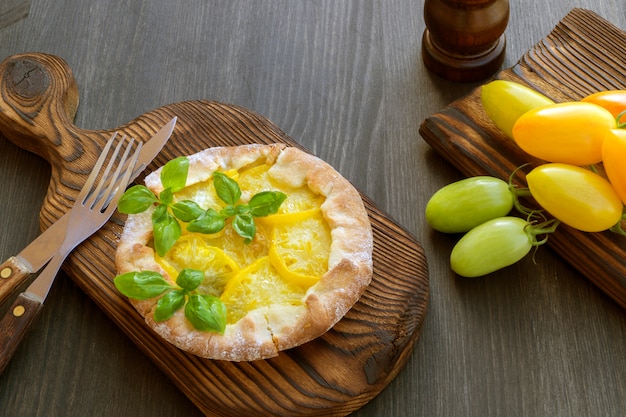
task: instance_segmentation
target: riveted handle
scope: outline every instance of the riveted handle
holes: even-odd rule
[[[28,293],[21,293],[16,299],[4,316],[0,324],[0,374],[3,372],[12,357],[40,311],[42,307],[42,300],[37,299],[30,297]]]
[[[7,299],[24,280],[29,275],[33,272],[28,267],[16,257],[11,257],[0,265],[0,304],[3,304]]]

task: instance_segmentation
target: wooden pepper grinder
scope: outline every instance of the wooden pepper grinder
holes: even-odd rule
[[[426,67],[432,72],[448,80],[463,82],[471,82],[484,79],[495,73],[500,67],[504,59],[506,44],[504,32],[507,26],[509,17],[509,0],[424,0],[424,18],[426,26],[422,41],[422,56]]]

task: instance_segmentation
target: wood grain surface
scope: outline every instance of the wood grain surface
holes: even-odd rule
[[[359,408],[380,392],[398,373],[406,363],[421,330],[428,302],[428,272],[424,251],[414,238],[391,220],[364,196],[374,233],[374,278],[360,300],[334,328],[321,337],[269,360],[248,363],[205,360],[178,350],[153,333],[113,284],[115,247],[125,218],[118,213],[109,223],[75,250],[65,264],[65,269],[75,281],[180,388],[206,415],[227,416],[275,415],[282,416],[344,416]],[[52,177],[41,215],[44,223],[60,218],[71,205],[110,131],[89,131],[76,128],[71,122],[77,108],[77,87],[70,69],[61,58],[45,54],[23,54],[9,57],[0,66],[0,131],[17,145],[47,159],[52,167]],[[292,146],[299,146],[267,119],[241,107],[206,101],[187,101],[163,106],[140,117],[115,131],[145,141],[175,115],[178,119],[175,130],[161,153],[151,165],[153,169],[180,155],[187,155],[214,146],[233,146],[250,143],[286,143]]]
[[[31,3],[31,0],[4,0],[0,6],[0,29],[13,24],[24,18],[28,15]]]
[[[626,33],[591,11],[582,9],[574,9],[554,29],[549,35],[526,53],[517,65],[498,74],[498,78],[512,80],[531,87],[558,102],[578,100],[585,96],[598,91],[626,88]],[[539,160],[529,156],[495,127],[483,110],[480,100],[480,86],[469,95],[452,103],[440,112],[429,117],[422,124],[420,132],[428,143],[466,175],[492,175],[507,180],[516,168],[526,163],[541,164]],[[621,305],[626,308],[626,238],[612,232],[592,233],[583,233],[563,224],[549,237],[548,244],[591,281]],[[518,184],[524,185],[524,170],[520,170],[516,178]]]
[[[458,237],[436,233],[425,223],[424,208],[429,197],[443,186],[466,176],[419,136],[420,123],[484,82],[464,84],[446,81],[430,73],[422,63],[423,3],[410,0],[361,1],[339,0],[294,1],[289,0],[33,0],[28,17],[0,30],[0,61],[19,53],[44,52],[63,58],[72,69],[81,99],[73,124],[89,131],[111,130],[164,105],[192,100],[208,100],[238,105],[268,118],[291,138],[333,166],[422,244],[428,260],[430,292],[427,313],[417,341],[404,368],[380,394],[352,413],[350,417],[519,417],[582,416],[623,417],[626,404],[626,315],[623,308],[549,247],[542,247],[535,256],[483,278],[461,279],[450,270],[449,254]],[[0,378],[0,416],[53,417],[200,417],[205,414],[171,380],[63,270],[53,287],[40,316]],[[45,159],[15,145],[0,133],[0,260],[19,253],[40,231],[39,210],[45,199],[52,169]],[[504,68],[514,67],[529,50],[542,41],[575,6],[589,9],[621,29],[626,29],[623,0],[511,0]]]

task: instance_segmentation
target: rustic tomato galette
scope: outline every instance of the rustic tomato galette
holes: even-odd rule
[[[300,345],[325,333],[356,303],[371,280],[373,243],[371,226],[361,196],[350,183],[325,162],[301,150],[281,144],[210,148],[190,156],[177,158],[146,177],[145,184],[128,188],[118,207],[128,216],[116,253],[116,285],[156,333],[179,348],[201,357],[234,361],[247,361],[275,357],[280,351]]]

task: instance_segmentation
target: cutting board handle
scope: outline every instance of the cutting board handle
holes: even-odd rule
[[[0,102],[0,124],[4,135],[17,145],[50,160],[52,150],[64,148],[67,143],[58,139],[65,133],[58,130],[59,126],[71,129],[78,105],[78,88],[68,64],[60,58],[51,55],[35,53],[15,55],[7,58],[0,65],[0,90],[2,94]]]
[[[73,123],[79,100],[78,88],[69,65],[62,58],[42,53],[27,53],[8,57],[0,65],[0,131],[5,137],[18,146],[40,156],[51,164],[51,180],[47,198],[56,195],[59,203],[63,206],[70,206],[92,168],[111,132],[89,131],[76,127]],[[64,209],[60,207],[59,216]]]

